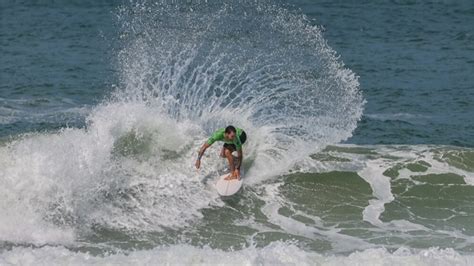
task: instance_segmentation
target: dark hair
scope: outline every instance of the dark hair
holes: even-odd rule
[[[230,125],[225,128],[225,133],[230,134],[228,133],[234,132],[232,133],[236,133],[236,128],[234,126]]]

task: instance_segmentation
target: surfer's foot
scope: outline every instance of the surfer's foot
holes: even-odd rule
[[[236,179],[240,180],[240,177],[238,176],[234,176],[230,174],[228,176],[223,179],[226,180],[231,180]]]

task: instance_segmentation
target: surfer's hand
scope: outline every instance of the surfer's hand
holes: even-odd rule
[[[195,165],[195,166],[198,170],[200,167],[201,162],[198,158],[198,160],[196,160]]]

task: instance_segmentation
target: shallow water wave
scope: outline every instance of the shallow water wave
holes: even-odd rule
[[[368,243],[377,244],[384,243],[384,247],[404,245],[416,248],[425,248],[433,246],[454,247],[459,250],[470,252],[474,249],[474,229],[471,222],[472,218],[473,187],[471,182],[474,175],[473,149],[447,146],[379,146],[338,145],[326,148],[323,152],[313,155],[313,159],[301,164],[298,171],[309,172],[308,174],[294,174],[289,176],[290,180],[282,188],[288,196],[293,197],[299,194],[313,193],[318,195],[316,201],[326,202],[327,207],[322,203],[314,203],[308,213],[324,213],[319,217],[323,222],[339,212],[327,210],[340,204],[347,216],[352,212],[355,216],[337,227],[352,235],[362,236]],[[284,208],[290,206],[299,210],[298,205],[311,199],[299,195],[295,204],[293,199],[281,206]],[[327,181],[335,187],[333,194],[321,194]],[[335,193],[348,193],[350,198],[332,195]],[[354,187],[345,192],[346,183]],[[291,183],[302,182],[301,186]],[[359,199],[359,203],[355,203],[353,199]],[[332,177],[333,181],[325,180]],[[357,205],[359,210],[352,208]],[[358,230],[350,229],[357,226]],[[316,172],[320,174],[310,174]]]
[[[108,130],[97,130],[92,123],[87,130],[69,129],[56,134],[30,135],[1,147],[2,179],[2,210],[9,215],[2,216],[2,240],[7,246],[57,244],[98,254],[186,243],[199,247],[205,245],[222,250],[240,250],[254,244],[261,248],[279,240],[292,241],[301,248],[319,253],[344,254],[355,251],[383,247],[392,251],[404,247],[420,250],[436,246],[470,253],[474,248],[474,229],[471,222],[473,186],[469,183],[472,177],[472,150],[445,146],[362,146],[348,145],[330,146],[293,169],[291,174],[257,184],[247,186],[233,199],[221,201],[212,187],[213,170],[223,167],[223,161],[206,160],[207,178],[201,175],[189,176],[192,166],[188,161],[193,152],[175,153],[191,145],[196,145],[200,141],[154,143],[156,139],[176,139],[173,121],[147,119],[144,111],[138,118],[131,116],[119,123],[111,123]],[[95,122],[105,117],[109,120],[114,109],[124,107],[112,105],[97,109],[93,116]],[[194,132],[195,128],[183,123],[180,132]],[[181,160],[182,164],[178,166],[174,163]],[[131,240],[122,243],[124,237]]]

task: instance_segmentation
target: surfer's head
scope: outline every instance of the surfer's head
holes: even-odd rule
[[[225,130],[224,134],[226,139],[233,140],[234,140],[234,139],[236,135],[236,128],[234,126],[230,125],[226,127]]]

